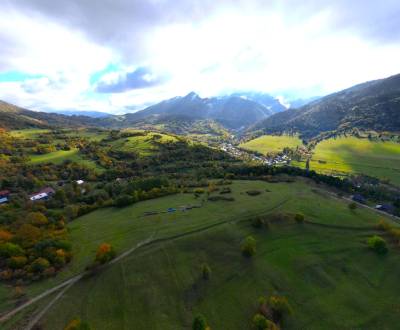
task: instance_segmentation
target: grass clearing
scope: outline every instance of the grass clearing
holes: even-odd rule
[[[37,138],[40,134],[45,134],[51,132],[51,130],[47,129],[23,129],[21,130],[14,130],[10,132],[11,135],[18,138],[27,139],[33,139]]]
[[[277,136],[265,135],[249,141],[245,143],[240,144],[239,147],[253,151],[259,152],[265,155],[272,152],[277,153],[275,152],[280,152],[286,147],[295,149],[296,147],[304,145],[298,136],[285,135]]]
[[[400,185],[400,144],[395,142],[387,141],[383,142],[371,141],[367,139],[361,139],[354,137],[340,137],[338,138],[325,140],[316,145],[310,165],[310,168],[318,172],[337,175],[358,174],[364,174],[381,179],[388,180],[396,185]]]
[[[145,135],[139,135],[126,138],[120,139],[111,143],[114,148],[126,152],[131,152],[133,151],[137,153],[142,157],[150,156],[157,152],[158,148],[157,143],[163,143],[176,142],[177,138],[171,135],[153,132],[145,132]]]
[[[393,312],[393,306],[400,306],[400,298],[396,295],[397,273],[400,267],[400,254],[393,249],[385,259],[379,258],[368,250],[364,242],[381,216],[365,209],[349,210],[346,202],[332,198],[317,187],[299,179],[293,183],[269,183],[258,181],[235,181],[230,187],[235,201],[204,202],[204,206],[187,211],[165,212],[168,208],[201,204],[192,194],[179,194],[142,202],[121,209],[111,208],[101,209],[79,218],[68,225],[74,246],[74,259],[65,271],[46,281],[36,283],[27,288],[28,294],[33,296],[83,270],[93,259],[98,245],[104,242],[111,243],[120,254],[148,237],[171,239],[142,248],[94,277],[78,282],[46,315],[43,324],[45,329],[62,329],[69,319],[78,316],[87,321],[96,329],[131,329],[133,324],[140,330],[149,326],[153,329],[184,329],[190,327],[193,313],[200,312],[206,315],[213,329],[249,329],[249,321],[255,312],[255,302],[260,295],[276,292],[287,295],[296,312],[288,321],[287,328],[328,329],[329,325],[368,329],[380,322],[388,323],[397,320],[397,314]],[[335,228],[307,224],[299,225],[291,222],[272,225],[270,230],[257,231],[250,226],[249,217],[274,212],[304,213],[307,219],[321,224],[339,226]],[[258,252],[252,262],[241,257],[239,248],[241,240],[251,233],[258,241]],[[199,278],[201,262],[208,262],[212,269],[212,279],[206,286]],[[250,190],[261,190],[261,195],[249,196],[245,193]],[[145,212],[163,212],[143,217]],[[350,229],[340,229],[341,225]]]
[[[104,169],[98,165],[94,161],[87,159],[83,158],[79,153],[79,149],[75,148],[71,148],[71,150],[63,151],[65,150],[60,150],[45,154],[39,155],[30,155],[30,163],[32,164],[49,163],[60,164],[67,160],[69,160],[96,170],[101,171]]]

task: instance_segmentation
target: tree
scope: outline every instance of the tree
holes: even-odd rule
[[[42,272],[50,266],[50,264],[48,260],[44,258],[40,257],[35,260],[34,261],[31,265],[33,271],[37,273]]]
[[[256,251],[256,241],[252,236],[248,236],[244,241],[242,244],[241,248],[242,254],[246,257],[251,257],[255,255]]]
[[[30,212],[27,216],[27,222],[28,222],[35,226],[43,226],[48,224],[48,220],[47,217],[40,212]]]
[[[211,275],[211,269],[207,263],[204,263],[202,266],[202,278],[205,280],[209,280]]]
[[[0,257],[6,257],[20,256],[24,254],[24,250],[17,244],[16,244],[9,242],[7,243],[0,244]]]
[[[268,300],[268,305],[269,307],[272,311],[273,321],[276,323],[280,323],[285,315],[291,314],[292,310],[292,309],[287,300],[285,297],[277,296],[271,296]]]
[[[279,328],[271,321],[267,319],[264,315],[258,313],[254,315],[253,320],[253,328],[256,330],[278,330]]]
[[[357,208],[357,204],[354,202],[353,202],[348,205],[348,206],[350,210],[355,210]]]
[[[33,245],[39,238],[41,234],[39,229],[36,227],[30,224],[24,224],[17,230],[16,235],[17,240],[21,242],[22,245],[26,247],[29,246]]]
[[[298,223],[304,223],[305,218],[303,214],[301,213],[297,213],[295,216],[295,221]]]
[[[387,253],[388,251],[387,244],[385,240],[382,237],[378,236],[375,235],[375,236],[370,237],[367,241],[368,246],[372,249],[378,254],[380,254],[382,255]]]
[[[65,330],[90,330],[91,328],[88,323],[84,322],[83,322],[78,318],[74,318],[76,319],[71,320],[64,329]]]
[[[96,255],[96,261],[102,264],[103,264],[113,259],[115,256],[116,255],[115,251],[111,245],[111,244],[106,243],[102,243],[98,248]]]
[[[194,330],[206,330],[207,328],[207,322],[204,316],[200,314],[196,316],[193,321],[192,328]]]
[[[134,197],[126,194],[124,195],[122,195],[116,198],[115,202],[115,206],[120,207],[124,207],[133,204],[135,201]]]

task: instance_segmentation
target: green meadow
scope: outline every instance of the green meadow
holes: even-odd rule
[[[368,250],[365,241],[371,235],[378,232],[373,228],[381,216],[367,209],[349,210],[347,202],[333,197],[316,185],[299,179],[292,183],[270,183],[259,181],[234,181],[231,185],[233,201],[210,201],[202,197],[197,198],[191,193],[183,193],[138,203],[124,208],[104,208],[79,218],[68,225],[73,247],[74,258],[68,267],[54,278],[27,287],[28,296],[33,296],[80,272],[93,261],[98,245],[105,242],[112,244],[119,254],[147,239],[154,241],[92,277],[79,281],[48,311],[40,323],[44,329],[62,329],[71,318],[78,317],[89,322],[93,329],[189,329],[194,315],[200,313],[205,315],[212,329],[251,329],[251,319],[257,310],[256,305],[258,296],[276,294],[287,296],[294,312],[285,320],[285,329],[388,329],[399,321],[397,310],[400,305],[398,274],[400,270],[400,250],[391,244],[388,256],[380,257]],[[250,261],[240,254],[240,243],[249,234],[257,239],[257,253]],[[258,215],[265,215],[270,221],[269,229],[256,229],[251,226],[251,219]],[[200,279],[200,265],[206,261],[212,269],[211,279],[207,281]],[[302,212],[307,220],[303,225],[293,222],[293,213]],[[247,194],[248,190],[259,190],[260,194],[252,197]],[[200,207],[184,211],[179,208],[188,205]],[[288,214],[286,218],[274,218],[275,214]],[[0,295],[7,295],[7,290],[2,286]],[[167,213],[167,208],[177,208],[176,212]],[[145,212],[156,212],[145,217]],[[219,195],[218,190],[211,195]]]
[[[310,163],[310,168],[318,172],[337,175],[358,174],[363,174],[389,181],[398,185],[400,184],[400,143],[388,141],[383,142],[371,141],[367,139],[361,139],[354,137],[340,137],[338,138],[325,140],[316,145],[312,159]]]
[[[239,147],[253,151],[259,152],[263,154],[274,152],[280,152],[286,147],[294,149],[299,146],[303,145],[302,141],[300,140],[298,136],[284,135],[279,136],[267,135],[262,136],[244,143],[240,144]]]
[[[35,164],[45,163],[49,163],[60,164],[67,160],[72,161],[77,163],[99,171],[104,170],[93,161],[85,158],[79,153],[79,149],[75,148],[71,148],[71,150],[63,151],[65,150],[60,150],[40,155],[30,155],[30,163]]]
[[[132,151],[138,153],[139,156],[144,157],[149,156],[157,152],[158,148],[157,143],[161,143],[176,142],[177,138],[171,135],[153,132],[143,132],[144,135],[139,135],[121,139],[115,141],[111,143],[112,147],[115,149],[127,152],[131,152]],[[140,133],[143,131],[133,131]]]

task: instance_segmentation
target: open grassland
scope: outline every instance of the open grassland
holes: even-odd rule
[[[361,139],[354,137],[340,137],[340,138],[324,140],[315,147],[314,153],[310,165],[310,169],[323,173],[340,175],[353,174],[363,174],[387,180],[395,184],[400,185],[400,143],[387,141],[383,142],[371,141],[367,139]]]
[[[265,154],[273,152],[280,152],[286,147],[295,149],[297,147],[303,145],[301,141],[298,136],[283,135],[279,136],[265,135],[239,145],[242,148],[258,152]]]
[[[157,143],[161,143],[176,142],[177,138],[171,135],[153,132],[147,132],[135,131],[139,133],[143,133],[143,135],[139,135],[120,139],[113,142],[111,144],[114,149],[120,150],[126,152],[136,152],[140,156],[144,157],[149,156],[157,152],[158,148]]]
[[[40,134],[43,134],[51,132],[51,130],[47,129],[24,129],[22,130],[14,130],[10,132],[12,136],[19,138],[26,139],[33,139],[37,138]]]
[[[233,201],[203,201],[192,194],[179,194],[142,202],[121,209],[111,208],[101,209],[79,218],[68,225],[73,245],[74,258],[68,268],[54,278],[27,287],[28,296],[33,296],[80,272],[93,261],[98,245],[104,242],[111,243],[120,254],[146,239],[158,240],[116,263],[94,277],[82,280],[70,289],[66,294],[46,315],[43,321],[44,329],[62,329],[70,318],[78,316],[87,321],[96,329],[188,329],[194,313],[201,312],[207,317],[213,329],[250,329],[249,321],[256,311],[256,301],[259,296],[277,293],[285,295],[293,305],[294,313],[287,321],[287,329],[324,329],[353,328],[373,329],[378,325],[383,327],[398,322],[396,310],[400,304],[400,299],[396,293],[398,286],[397,274],[400,270],[400,251],[393,246],[387,257],[378,257],[366,248],[365,239],[372,234],[380,216],[366,209],[349,210],[346,202],[333,198],[326,192],[302,180],[292,183],[269,183],[258,181],[236,181],[231,185]],[[269,230],[257,230],[252,228],[249,220],[258,214],[303,212],[311,223],[300,225],[288,220],[272,224]],[[241,240],[251,233],[258,241],[257,254],[252,261],[242,258],[239,248]],[[199,266],[206,261],[212,268],[212,279],[206,283],[201,280]],[[181,212],[179,206],[197,205],[201,207]],[[245,193],[249,190],[258,190],[262,193],[253,197]],[[0,291],[2,297],[9,295],[4,286]],[[179,209],[171,213],[165,212],[170,207]],[[158,212],[154,215],[144,216],[144,212]]]
[[[40,155],[30,155],[30,163],[32,164],[49,163],[60,164],[65,161],[69,160],[96,170],[100,171],[104,170],[93,161],[85,158],[79,154],[79,150],[76,148],[72,148],[71,150],[63,151],[65,150],[60,150]]]

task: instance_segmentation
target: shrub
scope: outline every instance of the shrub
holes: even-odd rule
[[[285,297],[277,296],[271,296],[268,300],[268,305],[269,307],[272,311],[273,321],[276,323],[280,323],[285,315],[291,314],[292,310],[292,309],[287,300]]]
[[[376,235],[371,237],[367,240],[367,245],[377,253],[383,255],[381,254],[386,254],[388,251],[387,245],[385,240],[381,237]]]
[[[208,264],[204,263],[202,266],[202,278],[205,280],[209,280],[211,275],[211,269]]]
[[[229,187],[224,187],[220,192],[220,194],[226,194],[231,193],[231,188]]]
[[[252,219],[251,223],[254,228],[258,228],[258,229],[262,227],[264,223],[264,219],[261,217],[256,217]]]
[[[83,322],[78,318],[74,318],[76,319],[71,320],[64,329],[65,330],[89,330],[91,329],[88,323],[84,322]]]
[[[23,267],[27,262],[27,258],[24,256],[14,256],[9,259],[8,259],[7,263],[8,267],[12,268],[13,269],[19,269]]]
[[[253,328],[256,330],[278,330],[279,328],[271,321],[261,314],[257,313],[253,318]]]
[[[298,212],[295,216],[295,221],[298,223],[304,223],[305,218],[303,214],[299,213]]]
[[[217,195],[219,196],[212,196],[208,197],[208,200],[211,201],[232,201],[236,200],[232,197],[228,197],[224,196]]]
[[[135,201],[134,197],[129,195],[121,195],[115,199],[115,206],[118,207],[124,207],[133,204]]]
[[[28,222],[35,226],[43,226],[48,224],[48,220],[47,217],[40,212],[30,212],[27,216],[27,222]]]
[[[40,257],[35,260],[34,261],[31,265],[33,271],[37,273],[43,272],[46,269],[50,266],[50,264],[48,260],[44,258]]]
[[[384,220],[382,219],[378,222],[377,227],[377,229],[381,230],[388,231],[391,229],[391,225]]]
[[[9,243],[0,244],[0,256],[2,257],[6,257],[19,256],[24,254],[24,250],[17,244],[12,243],[8,242]]]
[[[199,315],[196,316],[193,321],[192,328],[194,330],[206,330],[207,328],[207,322],[204,316],[199,314]]]
[[[6,242],[11,240],[13,236],[9,231],[5,230],[0,230],[0,241],[2,241]]]
[[[353,202],[348,205],[348,206],[350,210],[355,210],[357,208],[357,204],[354,202]]]
[[[113,259],[114,258],[116,254],[115,251],[111,245],[111,244],[106,243],[102,243],[99,247],[96,254],[96,258],[95,260],[100,263],[103,264]]]
[[[261,191],[255,190],[250,190],[245,192],[250,196],[256,196],[261,194]]]
[[[241,246],[241,250],[243,255],[246,257],[251,257],[255,255],[256,251],[256,241],[252,236],[248,236],[244,241]]]

